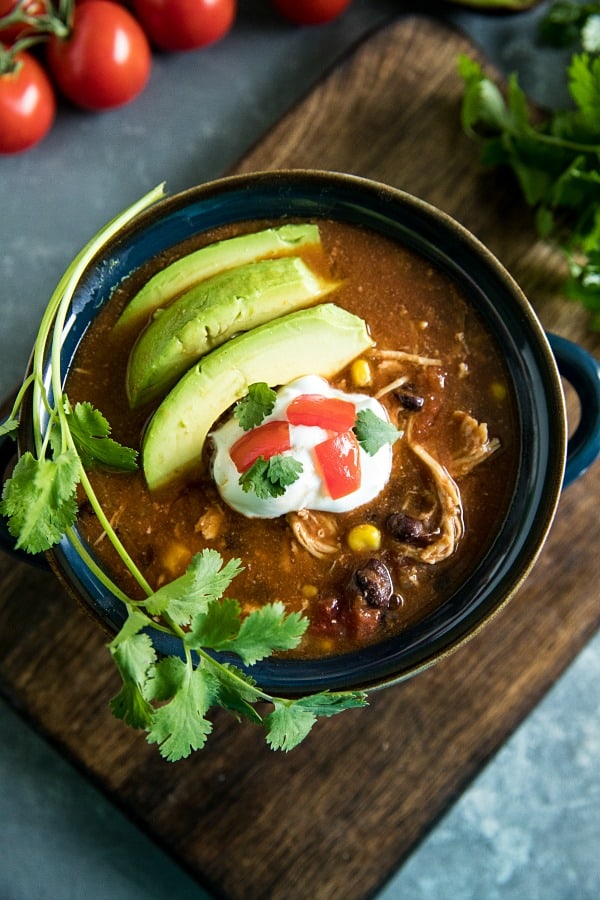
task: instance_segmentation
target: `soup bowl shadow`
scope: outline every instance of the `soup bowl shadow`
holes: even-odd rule
[[[398,635],[359,650],[317,659],[302,659],[280,656],[261,661],[247,671],[271,694],[292,696],[321,690],[374,689],[409,678],[462,645],[503,608],[529,574],[543,546],[554,517],[561,490],[582,474],[600,453],[600,369],[596,360],[574,343],[545,332],[536,315],[514,280],[487,248],[455,220],[420,199],[393,188],[358,177],[328,172],[293,170],[233,176],[190,189],[160,202],[138,215],[101,249],[79,278],[62,341],[61,372],[66,374],[82,337],[121,281],[149,260],[197,234],[230,223],[262,219],[327,217],[367,227],[399,241],[455,280],[486,325],[502,353],[516,399],[519,461],[512,491],[512,499],[491,546],[456,590],[434,611]],[[66,535],[44,558],[69,591],[111,634],[119,629],[127,616],[125,606],[105,588]],[[561,375],[570,381],[580,399],[582,414],[576,431],[569,439]],[[151,636],[159,654],[180,654],[180,642],[155,630]],[[27,423],[32,417],[30,399],[19,432],[19,452],[29,449],[32,438]],[[14,542],[3,521],[0,536],[4,551],[13,552]],[[2,442],[0,463],[6,467],[11,451],[6,437]],[[51,359],[46,358],[45,377],[50,377]]]

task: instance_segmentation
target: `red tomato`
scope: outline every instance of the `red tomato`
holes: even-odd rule
[[[33,23],[17,22],[4,26],[0,24],[0,39],[5,45],[9,45],[15,42],[18,37],[22,37],[34,31],[35,27]],[[20,10],[21,13],[28,17],[36,18],[47,12],[44,0],[23,0]],[[20,0],[0,0],[0,20],[14,11]]]
[[[301,25],[311,25],[322,24],[335,18],[343,12],[350,4],[351,0],[272,0],[274,6],[280,13],[293,23]]]
[[[15,68],[11,70],[0,71],[0,153],[5,154],[17,153],[29,149],[41,140],[49,130],[54,120],[56,108],[55,95],[48,77],[37,61],[26,52],[18,52],[14,58]],[[9,64],[4,60],[0,60],[4,69]]]
[[[59,89],[72,102],[84,108],[97,111],[117,107],[128,103],[141,93],[148,81],[151,68],[151,53],[149,43],[140,25],[126,9],[111,0],[88,0],[76,5],[70,34],[64,38],[53,35],[47,44],[47,61]]]
[[[336,500],[351,493],[360,487],[361,477],[359,449],[358,442],[352,430],[336,435],[316,445],[314,451],[325,485],[332,499]]]
[[[226,35],[232,26],[237,12],[237,0],[131,0],[134,10],[149,38],[156,47],[169,51],[176,51],[196,49],[218,41]]]
[[[287,450],[291,449],[290,432],[289,424],[284,421],[274,420],[259,426],[246,433],[234,443],[230,451],[230,455],[234,464],[239,472],[244,472],[261,456],[266,460]]]
[[[294,398],[288,406],[286,414],[289,422],[293,425],[315,426],[328,430],[339,432],[348,431],[354,425],[356,417],[356,411],[353,403],[342,399],[313,394],[305,394]]]

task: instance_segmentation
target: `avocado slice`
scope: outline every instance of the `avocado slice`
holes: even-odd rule
[[[302,247],[321,245],[319,227],[310,223],[290,223],[284,225],[238,236],[213,243],[190,253],[170,264],[150,278],[135,296],[130,300],[115,324],[115,329],[135,325],[142,327],[156,310],[167,305],[175,298],[203,280],[223,271],[258,259],[295,253]]]
[[[186,475],[201,464],[201,455],[206,438],[215,421],[236,401],[246,394],[250,384],[261,381],[273,386],[285,384],[303,375],[316,374],[326,377],[332,376],[373,345],[364,320],[332,303],[327,303],[290,313],[238,336],[205,356],[187,372],[162,402],[151,419],[145,434],[142,450],[143,468],[148,486],[154,490]]]
[[[203,355],[239,332],[247,331],[276,317],[313,303],[338,286],[315,275],[300,258],[288,257],[263,260],[230,269],[200,283],[157,314],[135,343],[129,360],[126,385],[130,405],[135,408],[164,395],[185,371]]]

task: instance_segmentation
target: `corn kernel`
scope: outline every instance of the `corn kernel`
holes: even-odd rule
[[[351,371],[351,375],[354,385],[358,387],[364,387],[369,386],[372,382],[372,375],[370,366],[367,360],[360,358],[352,362]]]
[[[312,598],[316,596],[318,592],[318,588],[314,585],[310,584],[304,584],[301,590],[302,595],[306,598]]]
[[[161,562],[164,568],[171,574],[176,574],[184,570],[188,565],[192,555],[191,551],[187,547],[179,543],[173,542],[168,545],[163,554]]]
[[[353,527],[349,532],[347,536],[347,542],[350,549],[354,552],[359,552],[365,550],[378,550],[381,544],[381,531],[375,526],[368,523],[363,523]]]
[[[494,400],[501,402],[506,398],[506,387],[503,383],[499,382],[493,382],[491,385],[491,394]]]

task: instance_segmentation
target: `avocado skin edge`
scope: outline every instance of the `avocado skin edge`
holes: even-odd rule
[[[326,303],[286,315],[240,335],[205,356],[186,373],[162,402],[150,420],[142,445],[142,463],[148,487],[153,491],[193,473],[194,468],[199,469],[205,440],[215,421],[234,403],[246,394],[250,384],[263,381],[273,387],[281,385],[307,374],[318,374],[328,379],[373,345],[365,323],[361,318],[332,303]]]

